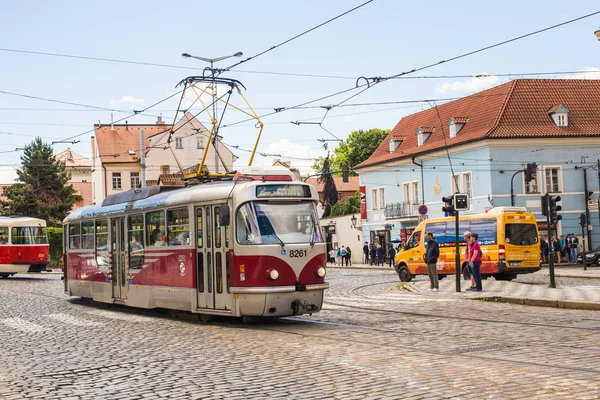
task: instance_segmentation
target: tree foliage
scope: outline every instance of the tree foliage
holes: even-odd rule
[[[3,214],[27,216],[46,220],[49,226],[59,226],[73,206],[75,202],[82,199],[69,183],[70,174],[62,163],[54,158],[52,147],[44,142],[38,137],[26,146],[21,157],[22,167],[17,172],[19,182],[9,187],[5,187],[3,193],[7,200],[0,202],[0,210]]]
[[[330,170],[329,155],[324,159],[323,165],[321,171],[320,170],[321,175],[318,179],[319,183],[324,183],[323,193],[324,199],[324,213],[322,218],[325,218],[329,216],[331,212],[331,207],[338,202],[339,198],[335,182]]]
[[[336,203],[331,209],[331,217],[344,215],[353,214],[360,212],[360,193],[358,190],[354,195]]]
[[[62,257],[63,235],[63,229],[58,227],[48,227],[48,233],[49,249],[50,267],[59,269]]]
[[[333,151],[334,154],[330,156],[330,169],[333,171],[341,171],[342,165],[348,165],[352,168],[355,166],[368,159],[375,150],[387,136],[390,132],[389,129],[383,129],[373,128],[368,130],[364,130],[352,131],[346,140],[340,143]],[[324,157],[319,157],[312,167],[315,171],[321,171],[324,160]],[[356,176],[355,172],[351,170],[350,173],[352,176]],[[341,177],[341,172],[336,174]]]

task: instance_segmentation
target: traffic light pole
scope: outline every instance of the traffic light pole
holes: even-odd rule
[[[516,172],[512,175],[511,182],[510,196],[511,202],[511,206],[515,207],[515,198],[513,184],[514,179],[516,175],[524,172],[525,171],[521,170]]]
[[[461,281],[460,248],[460,243],[459,220],[459,212],[455,210],[455,238],[456,242],[455,251],[455,261],[456,269],[455,267],[456,283],[456,292],[461,292]]]
[[[583,241],[582,245],[583,245],[582,259],[583,269],[586,270],[587,270],[587,266],[586,259],[587,259],[585,251],[585,242],[584,227],[587,222],[579,224],[581,225],[582,242]]]
[[[584,195],[585,207],[587,235],[587,245],[588,249],[591,249],[592,247],[591,232],[589,228],[591,226],[590,221],[590,214],[588,202],[588,196],[587,173],[587,168],[583,168],[584,176]],[[585,247],[583,247],[583,251],[585,251]]]
[[[548,258],[550,278],[550,287],[555,288],[556,286],[554,272],[554,259],[555,253],[553,250],[553,245],[550,239],[550,235],[548,235]],[[550,196],[546,192],[545,196],[546,216],[547,220],[548,232],[551,232],[551,213]]]

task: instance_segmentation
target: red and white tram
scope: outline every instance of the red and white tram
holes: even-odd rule
[[[107,303],[115,303],[144,308],[167,308],[203,314],[238,316],[285,316],[319,312],[322,306],[324,291],[329,285],[325,282],[326,250],[320,231],[316,209],[318,194],[315,188],[302,182],[294,182],[288,174],[282,176],[253,168],[244,175],[237,174],[233,181],[212,182],[174,190],[168,187],[153,186],[108,196],[100,206],[85,207],[74,211],[64,220],[65,244],[65,289],[67,294]]]
[[[0,278],[6,278],[17,273],[45,271],[48,263],[49,249],[47,234],[46,221],[41,219],[18,216],[0,216]]]

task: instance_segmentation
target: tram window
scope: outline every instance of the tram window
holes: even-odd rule
[[[221,234],[219,216],[219,209],[218,207],[214,207],[214,214],[215,234],[215,247],[220,249],[221,245]]]
[[[144,228],[144,220],[143,215],[139,214],[139,215],[128,216],[128,225],[129,229],[128,233],[129,247],[129,263],[130,269],[141,269],[144,264],[144,242],[143,238]]]
[[[197,288],[200,293],[204,292],[204,260],[203,253],[198,252],[197,255]]]
[[[206,247],[209,248],[211,247],[211,218],[210,207],[206,207],[206,212],[207,224],[208,228],[206,234],[207,239],[206,243]],[[209,292],[211,291],[209,288]]]
[[[239,244],[260,244],[261,240],[259,231],[256,220],[254,217],[254,213],[251,207],[251,203],[247,203],[238,209],[236,225],[237,240]]]
[[[108,220],[104,219],[104,220],[95,220],[96,228],[96,261],[99,269],[108,271],[109,266],[108,231]]]
[[[202,249],[203,245],[202,226],[202,210],[201,208],[197,208],[196,213],[197,211],[196,218],[197,223],[196,221],[197,236],[196,234],[197,242],[197,247]]]
[[[216,289],[217,293],[223,293],[223,278],[222,257],[222,253],[218,252],[215,254],[216,284]]]
[[[177,209],[172,209],[167,211],[167,221],[168,243],[169,246],[177,246],[188,245],[190,244],[189,223],[189,213],[187,208],[181,208]]]
[[[9,234],[8,227],[0,227],[0,245],[8,244],[9,236]]]
[[[81,228],[79,223],[74,223],[76,224],[70,224],[69,227],[69,248],[72,250],[76,250],[81,248]]]
[[[12,244],[22,245],[25,244],[47,244],[47,228],[43,227],[33,227],[13,227],[11,232],[12,240]]]
[[[94,249],[94,221],[85,221],[81,223],[82,235],[82,249]]]
[[[154,212],[150,212],[146,214],[146,221],[147,243],[148,246],[165,246],[165,215],[164,211],[156,211]]]

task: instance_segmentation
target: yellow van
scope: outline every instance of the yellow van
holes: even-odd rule
[[[494,276],[496,280],[512,280],[519,274],[530,273],[540,270],[540,247],[535,216],[522,207],[496,207],[484,214],[464,215],[459,216],[459,228],[461,252],[460,258],[461,272],[464,265],[466,244],[462,233],[468,231],[478,234],[482,254],[481,277]],[[456,226],[454,217],[428,219],[420,223],[407,241],[403,250],[399,251],[395,259],[394,267],[401,281],[408,282],[416,275],[427,275],[427,268],[424,259],[427,242],[424,234],[431,231],[439,244],[440,252],[438,274],[440,279],[455,274],[455,230]]]

